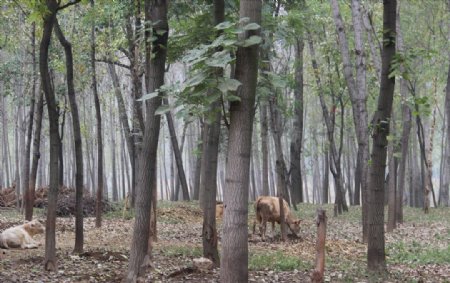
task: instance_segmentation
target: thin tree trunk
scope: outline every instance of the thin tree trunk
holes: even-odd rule
[[[401,107],[402,111],[402,127],[401,144],[400,142],[401,150],[401,157],[399,166],[398,177],[398,190],[396,203],[396,209],[397,219],[398,223],[403,223],[403,197],[405,189],[406,175],[406,165],[408,158],[409,139],[411,128],[411,112],[409,107],[406,102],[408,94],[408,89],[406,80],[400,77],[400,92],[403,102]],[[398,7],[397,16],[396,30],[397,38],[397,51],[401,53],[403,52],[403,39],[401,30],[400,21],[399,9]]]
[[[182,158],[181,154],[176,135],[173,119],[171,114],[170,111],[166,113],[166,117],[168,125],[171,142],[176,162],[178,174],[180,180],[183,196],[183,200],[188,201],[190,200],[187,182],[186,179],[185,172],[183,167]],[[164,104],[168,104],[167,100]]]
[[[30,221],[32,220],[34,200],[35,180],[34,181],[33,187],[31,187],[30,178],[30,160],[31,146],[34,118],[36,95],[37,76],[36,51],[36,24],[37,23],[33,22],[32,27],[31,42],[32,40],[32,66],[33,72],[32,74],[33,78],[31,98],[29,113],[29,120],[27,134],[27,142],[25,151],[24,174],[24,185],[26,190],[24,196],[25,218],[26,220]],[[1,188],[1,182],[0,185]]]
[[[447,80],[446,90],[445,105],[445,112],[447,120],[446,122],[447,124],[447,129],[446,127],[447,133],[446,132],[447,136],[446,146],[447,146],[445,158],[446,165],[443,167],[447,169],[447,173],[444,178],[444,183],[442,187],[443,192],[442,195],[442,201],[440,198],[440,204],[447,207],[449,204],[449,192],[450,174],[448,174],[448,170],[450,170],[450,144],[449,140],[450,136],[450,64],[449,66]],[[450,9],[450,1],[449,3],[449,11]]]
[[[111,108],[110,113],[110,125],[111,133],[110,131],[111,139],[111,155],[112,177],[112,192],[113,196],[112,198],[114,202],[117,202],[119,197],[118,195],[117,178],[116,154],[116,136],[115,138],[116,133],[114,129],[115,121],[113,111]],[[113,102],[111,100],[111,106],[113,106]]]
[[[95,110],[96,114],[97,140],[97,158],[98,162],[97,167],[97,177],[96,200],[96,227],[100,228],[102,224],[102,201],[103,197],[102,195],[104,187],[103,181],[104,177],[103,166],[103,146],[102,123],[101,109],[99,96],[97,88],[96,66],[95,63],[96,50],[95,37],[95,18],[94,16],[91,26],[90,51],[91,83],[91,87],[94,97]],[[120,90],[116,85],[114,89],[117,100],[121,99]],[[123,114],[122,110],[126,114],[123,104],[121,106],[118,101],[119,107],[119,113]],[[90,0],[91,9],[94,9],[95,4],[94,0]],[[128,124],[126,119],[128,118],[124,117],[127,126]],[[110,70],[111,69],[112,65],[109,65]],[[129,133],[129,130],[125,133]]]
[[[57,21],[55,23],[55,32],[61,44],[64,48],[66,59],[67,85],[68,95],[71,109],[73,134],[75,147],[76,167],[76,176],[75,180],[76,184],[75,223],[75,240],[74,253],[81,254],[83,251],[83,243],[84,239],[83,232],[83,184],[84,179],[82,147],[82,141],[78,108],[75,96],[73,65],[72,47],[71,44],[64,36]]]
[[[260,106],[260,112],[261,134],[261,141],[262,163],[262,174],[261,172],[262,180],[262,193],[265,197],[269,195],[269,178],[268,180],[269,172],[269,168],[268,161],[269,163],[268,152],[268,133],[267,104],[265,101],[261,101]]]

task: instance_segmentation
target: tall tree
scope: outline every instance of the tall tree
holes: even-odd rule
[[[91,29],[90,42],[90,56],[91,78],[91,88],[94,96],[95,110],[96,115],[97,153],[97,158],[98,162],[97,167],[97,179],[96,202],[96,228],[101,227],[102,218],[102,203],[103,181],[104,174],[103,171],[103,146],[102,125],[102,121],[100,101],[97,86],[97,81],[95,60],[96,54],[95,31],[95,17],[92,17]],[[94,9],[94,0],[90,0],[91,9]]]
[[[156,162],[157,150],[160,126],[160,115],[155,115],[156,111],[161,104],[161,92],[159,95],[147,101],[146,102],[146,114],[145,129],[142,150],[139,160],[136,193],[136,215],[131,247],[128,271],[126,280],[129,282],[135,282],[137,278],[141,273],[146,263],[148,264],[150,258],[148,254],[148,244],[150,224],[151,203],[153,190],[156,190]],[[146,60],[145,65],[146,79],[146,90],[148,94],[157,91],[164,83],[164,77],[168,37],[167,0],[145,0],[145,6],[146,24],[152,23],[151,27],[146,28],[145,40],[146,46]],[[150,38],[150,30],[154,39],[152,42]]]
[[[24,185],[26,189],[24,196],[25,219],[29,221],[32,220],[34,200],[35,180],[33,184],[31,183],[30,178],[30,154],[31,150],[32,134],[34,121],[34,117],[36,96],[37,77],[37,73],[36,66],[37,68],[36,53],[36,23],[32,23],[32,32],[31,36],[32,44],[32,56],[33,80],[32,87],[31,100],[29,112],[29,122],[28,126],[26,151],[25,156],[24,171]]]
[[[41,85],[46,98],[49,122],[50,140],[49,144],[50,148],[50,178],[47,213],[45,244],[45,250],[44,269],[52,271],[56,270],[56,252],[55,245],[56,205],[59,183],[59,155],[60,141],[58,123],[58,115],[55,93],[51,83],[48,63],[49,53],[49,49],[53,27],[56,20],[56,15],[58,7],[56,0],[47,0],[46,5],[48,12],[43,15],[43,29],[40,47],[39,65],[41,77]]]
[[[384,272],[386,267],[385,256],[384,213],[384,200],[386,156],[386,149],[388,144],[387,137],[389,134],[389,127],[393,101],[393,96],[395,84],[395,77],[390,76],[391,64],[395,55],[396,29],[396,12],[397,0],[383,0],[383,43],[380,93],[378,99],[377,110],[372,121],[372,131],[373,143],[371,157],[372,162],[370,166],[368,204],[368,251],[367,255],[368,269],[371,271],[379,271]]]
[[[206,258],[210,258],[214,262],[216,266],[219,265],[219,261],[218,244],[216,224],[216,205],[217,183],[217,174],[219,145],[220,133],[221,113],[220,100],[218,99],[210,105],[210,111],[214,113],[212,121],[205,119],[204,128],[205,140],[204,150],[202,158],[202,166],[203,172],[201,175],[202,181],[199,183],[204,187],[200,191],[204,192],[203,219],[203,227],[202,231],[203,245],[203,254]],[[225,18],[225,0],[214,0],[213,13],[214,18],[213,22],[215,26],[223,22]],[[220,68],[216,68],[215,76],[222,76],[223,72]],[[216,36],[220,36],[220,30]]]
[[[67,86],[67,90],[71,112],[72,120],[73,135],[75,148],[76,178],[75,179],[76,192],[75,209],[75,243],[74,252],[79,254],[83,252],[83,243],[84,239],[83,230],[83,184],[84,179],[82,145],[80,122],[78,110],[78,106],[76,101],[74,83],[73,62],[72,45],[65,37],[57,21],[55,23],[55,32],[60,42],[64,49],[66,58]]]
[[[226,177],[226,187],[224,191],[224,198],[225,212],[223,222],[221,271],[221,282],[248,282],[248,191],[251,144],[253,125],[255,96],[257,80],[258,62],[258,45],[254,44],[246,47],[242,46],[238,48],[236,58],[235,78],[242,83],[237,92],[241,100],[230,102],[230,123]],[[240,18],[248,18],[250,23],[261,24],[261,0],[241,0],[240,5]],[[259,36],[260,29],[244,31],[239,35],[243,40],[253,36]]]

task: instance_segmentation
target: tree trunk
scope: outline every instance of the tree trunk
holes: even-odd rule
[[[120,86],[119,79],[116,72],[114,64],[108,64],[108,68],[112,81],[114,87],[114,91],[118,107],[120,120],[125,137],[131,165],[131,200],[130,202],[132,207],[134,207],[135,199],[136,191],[135,193],[136,173],[135,150],[135,145],[134,140],[128,121],[128,116],[126,111],[125,104],[121,91]]]
[[[57,21],[55,23],[55,32],[61,44],[64,48],[66,58],[67,88],[72,118],[73,137],[75,146],[76,170],[75,187],[76,185],[75,212],[75,240],[74,253],[81,254],[83,251],[83,243],[84,239],[83,232],[83,183],[84,179],[82,147],[82,141],[78,108],[75,96],[73,66],[72,45],[64,36]]]
[[[237,51],[235,78],[242,83],[237,93],[241,100],[230,102],[230,124],[226,175],[226,188],[224,192],[224,202],[226,211],[224,215],[223,223],[221,272],[221,282],[228,283],[240,283],[248,281],[248,191],[250,158],[256,88],[258,69],[258,44],[247,47],[239,47]],[[250,23],[261,24],[261,0],[241,0],[240,5],[240,18],[248,17]],[[260,29],[252,31],[247,31],[240,34],[240,39],[245,39],[252,35],[260,36]]]
[[[156,111],[161,104],[161,92],[158,96],[146,102],[146,114],[145,129],[142,149],[139,160],[138,180],[136,190],[136,212],[135,223],[131,245],[128,272],[126,282],[135,282],[139,276],[149,264],[148,245],[150,222],[150,216],[152,205],[153,191],[156,190],[156,162],[158,142],[160,126],[160,115],[155,115]],[[146,53],[145,71],[147,80],[146,87],[147,94],[153,92],[160,88],[164,83],[164,77],[167,47],[168,33],[167,8],[167,0],[145,0],[145,10],[146,22],[152,21],[151,33],[156,38],[150,48],[150,28],[145,31]]]
[[[194,191],[194,195],[193,199],[196,200],[200,200],[200,207],[202,207],[203,203],[203,202],[200,197],[201,175],[203,154],[203,150],[205,135],[204,125],[202,125],[198,141],[203,141],[201,142],[197,142],[197,154],[195,159],[194,174],[193,187]]]
[[[303,36],[301,35],[296,39],[295,50],[296,54],[295,71],[295,82],[294,97],[296,105],[294,111],[293,134],[290,147],[290,165],[292,192],[292,202],[295,204],[303,201],[302,173],[301,170],[301,158],[303,134],[303,110],[304,106],[303,93],[303,53],[304,47]]]
[[[183,166],[181,152],[178,143],[176,135],[176,133],[172,116],[170,112],[170,111],[166,113],[166,117],[168,125],[171,142],[176,162],[178,175],[180,180],[183,196],[183,200],[188,201],[190,200],[187,182],[186,179],[185,172]],[[168,101],[165,101],[166,106],[168,103]]]
[[[326,211],[323,209],[317,209],[317,213],[316,224],[317,228],[316,251],[316,266],[312,273],[311,278],[312,283],[319,283],[324,282],[325,258],[325,251],[326,229],[326,221],[327,223]]]
[[[384,193],[384,184],[386,157],[387,137],[389,133],[389,124],[392,108],[394,88],[395,86],[395,77],[389,77],[391,64],[395,54],[395,38],[396,16],[396,10],[397,0],[388,1],[384,0],[383,23],[383,41],[382,64],[380,90],[377,109],[372,124],[373,134],[373,145],[371,157],[372,162],[370,167],[368,205],[369,205],[368,216],[368,251],[367,255],[368,269],[372,271],[384,272],[386,270],[385,253],[384,220],[384,207],[383,203]]]
[[[396,212],[396,197],[397,191],[396,182],[397,180],[396,175],[396,168],[394,158],[394,146],[393,144],[395,140],[391,140],[389,143],[388,148],[388,178],[388,220],[387,225],[386,232],[392,232],[396,227],[397,220],[396,217],[397,213]]]
[[[396,209],[395,209],[397,216],[396,216],[398,223],[403,223],[403,197],[405,189],[406,175],[406,166],[408,154],[409,143],[409,139],[411,128],[411,112],[409,107],[406,102],[408,94],[408,89],[406,80],[400,77],[400,92],[403,102],[401,107],[402,111],[402,127],[401,144],[400,142],[401,150],[401,156],[398,173],[398,190],[396,202]],[[396,26],[397,42],[397,51],[401,53],[403,52],[403,41],[401,29],[400,24],[400,16],[398,11],[397,13],[397,22]]]
[[[220,103],[222,103],[218,100],[212,103],[210,111],[215,114],[214,121],[205,121],[204,127],[206,142],[202,158],[202,166],[201,183],[202,189],[199,190],[204,192],[203,217],[203,226],[202,230],[203,248],[203,256],[212,260],[215,266],[220,266],[220,260],[218,250],[218,241],[216,225],[216,206],[217,184],[217,177],[218,159],[220,135],[221,116]],[[225,20],[225,0],[214,0],[213,13],[214,17],[213,21],[216,26]],[[215,73],[217,77],[223,76],[223,71],[218,68]],[[216,36],[220,36],[221,32],[218,32]]]
[[[29,120],[27,134],[27,142],[25,151],[24,174],[24,185],[26,190],[24,196],[25,219],[29,221],[32,220],[34,200],[35,180],[34,181],[33,186],[31,186],[30,177],[30,159],[31,147],[32,135],[34,119],[35,106],[36,94],[37,76],[36,51],[36,24],[37,23],[33,22],[32,27],[32,32],[31,36],[32,44],[32,58],[33,78],[31,100],[29,114]],[[1,182],[0,185],[1,188]]]
[[[110,111],[110,127],[112,131],[110,132],[111,138],[111,152],[112,180],[112,195],[113,193],[112,200],[117,203],[119,197],[118,196],[117,176],[116,155],[116,140],[114,126],[115,124],[113,110],[112,108]],[[111,105],[113,108],[113,103],[110,99]]]
[[[269,181],[268,177],[269,173],[269,168],[268,161],[269,163],[268,152],[268,132],[267,109],[267,104],[265,101],[261,101],[260,106],[260,112],[261,134],[261,141],[262,163],[262,174],[261,172],[262,178],[262,193],[265,197],[269,195]]]
[[[91,77],[92,81],[91,86],[92,92],[94,96],[95,112],[95,116],[97,124],[97,190],[96,189],[97,195],[95,205],[95,227],[100,228],[102,225],[102,203],[103,195],[102,197],[103,187],[103,179],[104,175],[103,170],[103,144],[102,121],[102,114],[100,104],[100,100],[99,95],[97,89],[97,74],[95,66],[96,47],[95,44],[95,15],[92,20],[91,31],[91,48],[90,52],[91,60],[91,70],[92,74]],[[92,10],[95,11],[94,6],[94,0],[90,0]],[[114,88],[116,97],[121,93],[117,94],[117,90],[118,89]],[[118,112],[122,113],[121,111]],[[120,104],[119,107],[120,110]]]
[[[364,45],[362,35],[361,9],[359,1],[353,0],[351,4],[352,8],[353,27],[355,31],[356,74],[356,81],[353,75],[353,64],[351,64],[349,48],[345,32],[344,24],[341,17],[337,0],[330,0],[339,41],[339,46],[341,53],[344,68],[343,71],[352,103],[353,117],[358,144],[358,151],[357,168],[355,171],[355,187],[354,202],[357,206],[360,202],[360,192],[362,192],[362,205],[363,239],[365,240],[367,236],[367,207],[366,202],[367,174],[368,170],[367,166],[369,158],[368,153],[368,143],[369,139],[368,130],[368,119],[366,101],[367,101],[366,80]]]
[[[50,141],[49,145],[50,159],[50,169],[49,171],[50,177],[45,235],[45,250],[44,269],[50,271],[55,271],[57,267],[56,262],[56,250],[55,246],[56,242],[55,236],[56,216],[56,206],[59,183],[59,157],[60,141],[58,124],[58,113],[54,90],[53,90],[49,73],[48,58],[48,54],[52,31],[55,22],[58,5],[56,0],[47,0],[46,4],[48,12],[43,15],[43,31],[40,45],[39,62],[39,66],[41,77],[41,84],[46,98],[49,123]]]
[[[445,112],[447,120],[446,122],[447,124],[447,139],[446,143],[445,143],[447,147],[445,156],[445,160],[446,164],[445,163],[444,167],[447,171],[444,178],[444,183],[442,187],[442,198],[440,198],[440,205],[447,207],[449,204],[449,192],[450,174],[447,173],[450,168],[450,144],[449,140],[450,136],[450,64],[449,66],[447,80],[446,92],[445,103]],[[449,5],[450,8],[450,2]]]

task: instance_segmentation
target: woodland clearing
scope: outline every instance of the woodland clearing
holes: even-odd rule
[[[351,207],[350,212],[337,217],[332,217],[333,205],[324,205],[328,216],[327,230],[325,282],[450,282],[450,210],[442,208],[434,209],[426,216],[420,209],[405,208],[405,224],[401,225],[392,233],[386,234],[386,243],[388,270],[388,275],[382,279],[366,273],[366,246],[361,242],[360,208]],[[0,250],[0,282],[120,282],[127,267],[131,235],[134,222],[130,211],[123,220],[121,210],[106,214],[102,228],[95,229],[95,218],[85,218],[85,244],[84,253],[80,255],[72,255],[74,239],[74,218],[57,218],[57,249],[58,271],[54,273],[45,272],[42,265],[45,248],[41,245],[38,249],[28,250]],[[201,273],[192,269],[192,259],[202,257],[201,233],[202,229],[202,214],[196,202],[160,202],[158,212],[158,240],[154,248],[154,270],[142,280],[156,282],[219,282],[219,270],[215,269],[209,272]],[[254,217],[253,209],[249,207],[249,282],[308,282],[310,272],[314,265],[316,228],[314,219],[317,205],[301,204],[295,214],[304,220],[301,225],[301,239],[289,238],[286,243],[279,242],[279,225],[274,236],[262,242],[259,237],[250,235]],[[0,231],[22,222],[20,215],[12,210],[2,210],[0,216]],[[44,211],[40,209],[36,211],[38,219],[44,216]],[[42,244],[45,236],[39,235],[35,239]],[[273,235],[269,226],[268,235]],[[218,224],[220,234],[221,220]]]

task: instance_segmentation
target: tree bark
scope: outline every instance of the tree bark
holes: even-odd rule
[[[316,266],[312,273],[311,278],[311,282],[317,283],[324,282],[325,258],[325,252],[326,230],[326,225],[327,219],[325,210],[320,208],[321,209],[317,209],[317,213],[316,224],[317,228],[316,251]]]
[[[293,135],[290,147],[290,173],[292,189],[292,202],[295,204],[303,201],[303,190],[302,181],[301,160],[302,147],[303,133],[303,109],[304,105],[303,94],[303,53],[304,47],[303,36],[301,35],[296,39],[295,50],[296,57],[295,66],[295,84],[294,95],[295,103],[293,129]]]
[[[235,78],[242,83],[237,93],[241,100],[230,102],[230,124],[226,176],[226,188],[224,192],[224,203],[226,211],[224,215],[223,223],[221,272],[221,282],[228,283],[248,282],[248,192],[251,143],[253,126],[254,110],[258,68],[258,44],[247,47],[239,47],[237,51]],[[248,17],[250,23],[261,24],[261,0],[241,0],[240,5],[240,18]],[[244,40],[252,35],[259,36],[261,30],[243,32],[240,36]]]
[[[187,182],[186,179],[185,172],[183,166],[182,158],[176,135],[176,133],[172,116],[170,112],[170,111],[166,113],[166,117],[168,125],[171,142],[174,154],[177,167],[178,176],[180,180],[183,196],[183,200],[188,201],[190,200]],[[165,101],[165,104],[168,104],[168,101]]]
[[[40,45],[39,62],[39,66],[41,77],[41,84],[46,98],[49,122],[50,140],[49,146],[50,158],[50,169],[49,171],[50,177],[45,235],[45,250],[44,269],[50,271],[55,271],[57,267],[56,258],[56,250],[55,246],[56,242],[55,236],[56,216],[56,205],[59,183],[59,150],[61,146],[59,134],[58,121],[58,113],[54,90],[53,90],[49,73],[48,58],[49,49],[53,27],[56,20],[56,16],[58,4],[55,0],[47,0],[46,4],[48,12],[43,15],[43,31]]]
[[[102,122],[102,114],[100,104],[100,99],[98,94],[97,85],[97,74],[95,66],[95,57],[96,53],[95,38],[95,17],[93,17],[91,28],[91,47],[90,54],[91,58],[90,62],[92,75],[91,76],[92,81],[91,85],[92,93],[94,96],[95,112],[95,116],[97,124],[97,162],[98,160],[97,169],[97,196],[95,204],[95,227],[100,228],[102,225],[102,207],[103,179],[104,175],[103,170],[103,145]],[[95,11],[94,6],[94,0],[90,0],[92,10]],[[117,97],[117,91],[115,87],[114,89]]]
[[[372,163],[370,168],[368,206],[369,204],[368,217],[368,250],[367,257],[368,267],[369,271],[382,272],[386,271],[385,252],[384,215],[384,207],[383,203],[384,193],[384,184],[386,157],[387,137],[389,133],[389,126],[392,108],[394,88],[395,86],[395,77],[389,78],[390,69],[395,53],[396,2],[396,0],[384,0],[383,4],[384,8],[383,13],[383,42],[382,63],[380,91],[377,109],[372,122],[373,134],[373,144],[371,157]]]
[[[221,101],[217,100],[212,103],[210,109],[215,114],[213,122],[205,120],[204,128],[206,141],[202,158],[202,172],[201,177],[202,179],[200,183],[203,188],[199,189],[204,193],[203,216],[203,226],[202,230],[203,248],[203,256],[212,260],[215,266],[220,266],[220,260],[218,250],[218,241],[216,225],[216,206],[217,184],[217,177],[218,159],[220,135],[221,115],[220,105]],[[214,17],[213,22],[216,26],[225,20],[225,0],[214,0],[213,13]],[[214,74],[218,77],[223,76],[223,72],[219,67]],[[220,36],[221,32],[218,32],[216,36]]]
[[[75,96],[73,64],[72,45],[64,36],[57,21],[55,23],[55,32],[61,44],[64,48],[66,58],[67,88],[72,117],[73,139],[74,137],[75,151],[76,174],[75,181],[76,190],[75,207],[75,240],[74,253],[81,254],[83,251],[83,243],[84,239],[83,230],[83,186],[84,176],[82,146],[80,123],[78,108]]]
[[[405,189],[406,175],[406,165],[408,156],[409,140],[410,133],[411,129],[411,112],[409,107],[406,102],[408,94],[408,88],[406,80],[400,77],[400,93],[403,101],[401,106],[402,112],[402,127],[401,144],[400,142],[401,150],[401,156],[398,173],[398,190],[396,204],[396,209],[397,219],[398,223],[403,223],[403,197]],[[401,53],[403,52],[403,41],[400,23],[400,16],[398,11],[397,13],[396,25],[397,43],[397,51]],[[399,11],[399,7],[397,10]]]
[[[262,174],[261,172],[262,180],[262,193],[265,197],[269,195],[269,168],[268,161],[269,163],[268,152],[268,133],[267,104],[265,101],[261,101],[260,106],[260,112],[261,134],[261,141],[262,163]]]
[[[136,190],[136,212],[135,223],[132,240],[128,270],[126,282],[135,282],[140,274],[144,271],[144,267],[148,266],[150,259],[148,253],[148,244],[150,224],[150,217],[152,205],[153,191],[156,190],[156,162],[158,142],[160,127],[160,115],[155,115],[156,111],[161,104],[161,92],[158,96],[146,102],[146,113],[145,130],[143,140],[143,145],[139,160],[138,180]],[[148,94],[154,92],[164,84],[164,77],[168,37],[167,0],[145,0],[145,8],[146,22],[152,21],[151,33],[155,38],[153,42],[150,42],[150,30],[146,28],[146,55],[145,70],[148,77],[146,84]]]
[[[450,64],[449,66],[447,80],[446,90],[445,105],[445,110],[447,121],[446,120],[447,127],[446,132],[447,130],[447,139],[446,144],[447,148],[445,158],[446,165],[444,165],[444,168],[447,168],[447,172],[450,170],[450,143],[448,140],[450,136]],[[449,192],[450,174],[446,174],[444,178],[444,183],[442,187],[443,192],[442,193],[442,198],[438,199],[440,200],[440,205],[445,206],[445,207],[449,206]],[[450,8],[450,2],[449,4],[449,10]]]
[[[33,79],[31,99],[29,114],[29,121],[27,133],[27,141],[25,153],[24,174],[24,185],[26,189],[24,196],[25,219],[29,221],[32,220],[34,200],[35,180],[33,184],[31,184],[30,179],[30,159],[31,147],[32,135],[34,119],[35,106],[36,96],[37,74],[36,53],[36,24],[37,23],[33,22],[32,27],[32,32],[31,36],[32,40],[32,64],[33,74],[32,72]],[[0,185],[1,188],[1,182]]]

